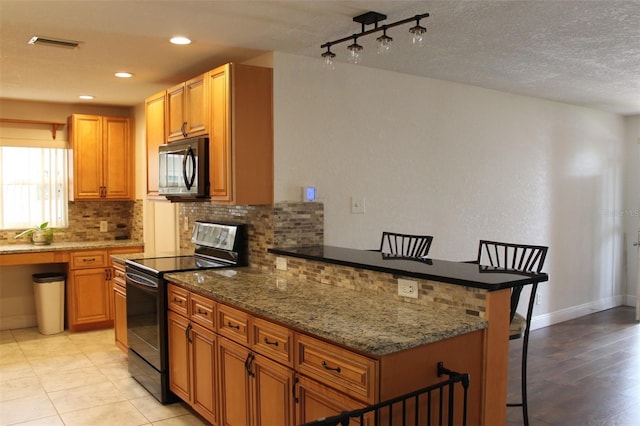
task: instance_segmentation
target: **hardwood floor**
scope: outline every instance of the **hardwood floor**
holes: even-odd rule
[[[635,321],[635,309],[630,307],[619,307],[530,332],[528,371],[529,418],[531,426],[542,425],[580,426],[585,425],[614,425],[625,426],[640,425],[640,324]],[[518,402],[520,397],[520,361],[522,339],[511,341],[509,373],[509,402]],[[523,424],[521,407],[509,407],[507,411],[507,423],[514,426]]]

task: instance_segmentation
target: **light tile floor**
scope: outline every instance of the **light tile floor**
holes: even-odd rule
[[[0,425],[25,425],[42,426],[56,425],[107,426],[160,425],[165,426],[206,424],[180,403],[163,406],[133,379],[128,375],[126,355],[115,346],[113,329],[79,333],[63,333],[47,336],[40,334],[36,328],[0,331]]]

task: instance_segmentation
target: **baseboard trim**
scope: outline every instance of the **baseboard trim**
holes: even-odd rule
[[[25,328],[35,327],[37,324],[36,314],[31,315],[19,315],[4,317],[0,318],[0,330],[11,330]]]
[[[635,306],[635,299],[631,305],[628,296],[616,296],[584,304],[537,316],[533,316],[531,323],[531,330],[534,330],[552,325],[604,310],[623,305]]]

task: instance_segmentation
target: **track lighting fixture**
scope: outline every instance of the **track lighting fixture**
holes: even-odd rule
[[[420,20],[429,16],[428,12],[378,27],[378,23],[385,20],[387,16],[377,12],[370,11],[364,14],[354,17],[353,21],[362,24],[362,31],[358,33],[336,40],[324,43],[320,47],[328,50],[321,55],[324,60],[326,65],[333,67],[333,61],[336,56],[330,49],[334,45],[349,41],[354,41],[347,48],[349,62],[357,64],[361,61],[363,47],[357,43],[358,38],[382,31],[382,35],[376,38],[378,45],[378,54],[386,54],[390,50],[393,38],[387,35],[387,30],[394,27],[415,21],[415,26],[411,27],[409,31],[412,45],[422,47],[424,43],[424,35],[428,29],[420,25]],[[374,29],[365,30],[365,25],[374,25]]]

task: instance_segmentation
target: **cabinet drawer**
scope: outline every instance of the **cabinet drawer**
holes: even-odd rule
[[[349,351],[304,335],[296,335],[296,369],[303,374],[365,402],[370,404],[375,402],[375,391],[377,365],[376,361]]]
[[[190,296],[191,320],[203,326],[211,331],[215,331],[215,302],[210,299],[193,293],[191,293]]]
[[[249,346],[249,315],[246,313],[225,305],[220,304],[218,307],[218,333],[230,339],[246,346]]]
[[[81,252],[73,252],[71,255],[71,264],[70,268],[73,270],[78,269],[94,268],[103,267],[107,267],[108,263],[108,258],[107,251],[83,251]]]
[[[272,359],[285,364],[293,368],[293,332],[287,328],[256,317],[252,318],[252,348],[256,351]]]
[[[126,287],[126,282],[125,271],[118,268],[118,267],[114,266],[113,270],[114,274],[112,279],[113,283],[118,285],[122,287]]]
[[[168,284],[167,291],[167,301],[168,309],[180,314],[186,317],[188,316],[188,302],[189,292],[186,290],[173,284]]]

